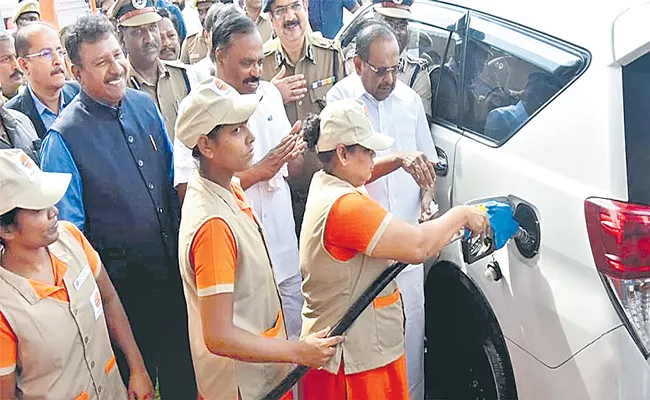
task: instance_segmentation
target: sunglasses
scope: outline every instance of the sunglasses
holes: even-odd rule
[[[389,74],[389,73],[394,76],[397,74],[399,66],[385,67],[376,67],[371,64],[367,61],[363,60],[369,67],[378,77],[382,77],[382,78]]]

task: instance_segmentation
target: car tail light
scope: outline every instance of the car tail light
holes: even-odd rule
[[[596,267],[609,285],[609,289],[616,299],[616,306],[619,311],[623,311],[622,319],[646,356],[650,353],[650,206],[640,205],[599,198],[590,198],[585,201],[585,209],[587,228],[591,247]]]

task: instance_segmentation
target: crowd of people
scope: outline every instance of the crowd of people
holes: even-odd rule
[[[294,363],[312,367],[297,389],[287,393],[284,399],[424,399],[424,261],[436,255],[464,227],[478,234],[487,230],[488,220],[479,208],[459,206],[437,216],[434,201],[436,152],[428,122],[431,87],[415,86],[419,62],[405,52],[404,34],[412,0],[373,1],[375,18],[357,33],[354,51],[343,54],[340,43],[331,39],[332,21],[313,22],[313,15],[326,16],[324,0],[244,0],[242,5],[209,0],[194,0],[203,31],[187,37],[180,5],[161,0],[119,0],[102,2],[101,13],[83,16],[60,32],[39,18],[38,8],[24,8],[37,17],[19,26],[15,34],[0,32],[0,81],[4,101],[0,115],[0,398],[152,399],[157,385],[162,399],[260,399],[285,377]],[[392,259],[412,264],[376,298],[344,336],[326,337],[329,330],[370,284],[390,265]],[[340,5],[354,12],[360,4],[343,0]]]

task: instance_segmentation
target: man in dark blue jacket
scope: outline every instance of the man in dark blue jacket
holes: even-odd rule
[[[6,107],[19,111],[28,116],[35,128],[39,138],[43,138],[49,128],[56,119],[63,108],[67,106],[79,91],[79,85],[75,82],[65,81],[65,59],[67,55],[62,45],[57,31],[45,23],[37,22],[26,26],[17,33],[15,44],[19,64],[27,79],[28,83],[26,89],[7,102]]]
[[[68,172],[73,175],[69,189],[59,204],[59,218],[71,221],[81,228],[99,253],[125,308],[150,377],[158,381],[163,399],[197,399],[197,394],[189,346],[187,314],[179,271],[177,242],[179,215],[177,196],[173,187],[172,151],[163,120],[155,104],[147,94],[126,88],[128,64],[108,19],[102,15],[81,16],[70,29],[66,43],[72,63],[72,70],[82,89],[51,127],[42,147],[41,162],[43,171]],[[123,355],[115,351],[124,382],[128,381],[129,371]]]

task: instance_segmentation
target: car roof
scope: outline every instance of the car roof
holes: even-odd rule
[[[604,51],[611,52],[611,45],[612,25],[619,15],[629,9],[639,5],[650,3],[648,0],[550,0],[536,2],[517,0],[449,0],[445,1],[419,0],[420,3],[437,2],[450,4],[478,11],[522,25],[586,48],[592,52]]]

